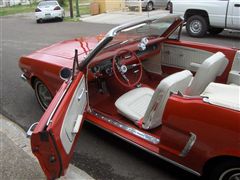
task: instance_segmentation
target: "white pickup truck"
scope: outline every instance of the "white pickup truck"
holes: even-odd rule
[[[187,32],[190,36],[197,37],[202,37],[208,32],[211,34],[216,34],[220,33],[225,29],[229,29],[240,30],[240,0],[172,0],[171,8],[172,14],[179,14],[183,16],[186,22],[186,28]]]

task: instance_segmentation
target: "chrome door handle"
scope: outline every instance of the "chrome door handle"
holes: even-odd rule
[[[81,113],[80,115],[78,115],[77,119],[73,128],[72,133],[73,134],[77,134],[79,131],[81,124],[82,124],[83,116]]]
[[[197,137],[194,133],[190,132],[190,137],[188,141],[183,149],[179,155],[180,157],[184,157],[188,154],[192,147],[194,145],[197,138]]]
[[[84,93],[85,92],[86,92],[84,87],[83,89],[82,87],[81,92],[78,97],[77,100],[80,101]]]
[[[34,130],[33,128],[35,128],[35,126],[39,123],[37,122],[36,122],[31,125],[26,133],[27,138],[31,137],[32,134]]]

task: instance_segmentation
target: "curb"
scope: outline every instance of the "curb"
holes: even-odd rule
[[[19,149],[19,151],[24,151],[30,158],[34,163],[38,164],[38,160],[35,157],[32,153],[30,145],[30,139],[26,138],[26,134],[24,130],[16,124],[11,121],[1,114],[0,115],[0,131],[3,135],[8,137]],[[59,180],[71,180],[75,179],[88,180],[94,180],[92,177],[87,174],[87,173],[71,164],[70,164],[66,174],[64,177],[59,178]],[[44,178],[44,175],[39,165],[38,165],[39,169],[38,169]],[[1,147],[4,147],[2,144]]]

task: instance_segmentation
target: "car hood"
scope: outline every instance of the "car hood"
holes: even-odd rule
[[[36,51],[36,53],[44,54],[54,56],[60,57],[66,59],[72,60],[74,56],[76,48],[78,51],[78,55],[87,55],[89,52],[90,51],[95,48],[97,44],[104,36],[103,35],[99,35],[95,37],[83,37],[65,41],[58,43],[52,45],[43,49]]]

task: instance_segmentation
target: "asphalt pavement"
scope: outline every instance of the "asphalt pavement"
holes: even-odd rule
[[[30,142],[28,138],[26,138],[26,134],[24,130],[19,126],[0,114],[0,140],[1,144],[0,153],[0,163],[1,167],[0,172],[2,180],[16,179],[19,180],[46,179],[37,160],[33,155],[31,151]],[[72,165],[70,165],[67,171],[65,176],[62,177],[58,180],[71,180],[75,179],[88,180],[92,180],[94,179],[85,172],[78,168]]]
[[[36,24],[34,18],[29,14],[5,17],[0,19],[1,38],[0,49],[1,54],[0,58],[1,66],[0,70],[1,78],[0,92],[1,112],[4,116],[1,116],[1,127],[0,131],[1,149],[1,162],[0,160],[2,178],[11,179],[34,179],[43,178],[43,175],[36,160],[29,152],[29,140],[24,137],[27,142],[19,143],[13,138],[12,140],[9,132],[18,132],[12,127],[6,131],[2,130],[3,124],[3,117],[6,116],[21,127],[16,126],[23,135],[29,125],[39,120],[43,113],[36,101],[33,91],[28,84],[22,82],[19,78],[21,72],[18,67],[18,60],[20,56],[27,54],[56,42],[81,36],[89,36],[110,30],[113,26],[112,24],[122,24],[122,19],[130,21],[142,17],[138,14],[129,14],[117,15],[113,12],[112,15],[105,14],[105,18],[101,15],[90,17],[82,17],[82,22],[73,23],[71,22],[51,22],[40,24]],[[196,180],[198,178],[143,151],[85,122],[75,151],[72,163],[89,174],[96,179],[151,179],[180,180],[189,179]],[[182,39],[210,43],[240,48],[240,36],[239,32],[226,31],[215,37],[210,36],[202,39],[195,39],[188,37],[184,30]],[[150,16],[146,12],[143,17]],[[108,19],[110,15],[113,19]],[[11,170],[15,167],[16,171]],[[17,135],[16,139],[21,136]]]

